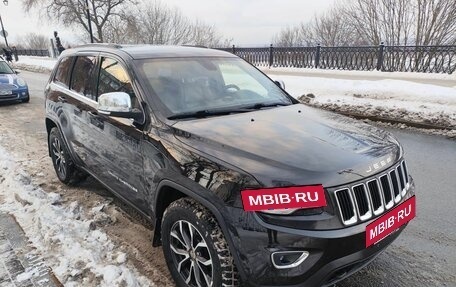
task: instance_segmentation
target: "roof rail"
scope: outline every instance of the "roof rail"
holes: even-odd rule
[[[202,45],[189,45],[185,44],[180,46],[187,47],[191,47],[202,48],[206,48],[206,49],[209,47]]]
[[[88,47],[104,47],[120,49],[121,48],[125,46],[119,44],[113,43],[89,43],[87,44],[83,44],[75,47],[73,48]]]

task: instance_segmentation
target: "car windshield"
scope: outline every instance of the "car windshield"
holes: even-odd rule
[[[145,80],[147,88],[165,105],[167,118],[172,118],[214,115],[235,112],[241,112],[268,107],[293,104],[292,100],[272,81],[245,61],[238,58],[223,58],[194,57],[190,58],[178,58],[146,59],[138,61],[139,71]]]
[[[14,74],[13,70],[10,67],[6,62],[0,61],[0,74]]]

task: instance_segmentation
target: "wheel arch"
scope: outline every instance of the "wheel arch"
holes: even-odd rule
[[[49,145],[49,141],[50,131],[55,127],[59,128],[57,124],[51,119],[47,117],[46,116],[45,123],[47,134],[48,152],[49,157],[50,155],[51,157],[51,150]]]
[[[229,249],[233,257],[236,266],[242,266],[242,264],[238,253],[234,247],[234,243],[230,234],[226,223],[219,208],[216,207],[212,202],[198,194],[183,186],[170,180],[165,179],[160,182],[157,188],[158,191],[155,204],[155,223],[153,241],[153,246],[156,247],[161,245],[161,223],[163,214],[167,207],[174,201],[184,197],[189,197],[201,204],[209,210],[215,218],[221,229],[227,241]],[[175,193],[175,200],[159,202],[159,200],[163,200],[165,191],[171,191]],[[245,278],[245,274],[241,267],[237,269],[241,278]]]

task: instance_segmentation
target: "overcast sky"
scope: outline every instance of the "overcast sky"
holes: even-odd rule
[[[335,2],[335,0],[231,0],[221,1],[217,0],[162,0],[162,3],[180,8],[184,15],[193,19],[198,19],[208,24],[214,25],[225,38],[233,39],[234,44],[246,46],[253,45],[266,45],[270,43],[272,36],[284,27],[310,20],[315,14],[323,12]],[[57,24],[51,23],[44,19],[40,19],[38,13],[26,14],[21,7],[20,0],[9,0],[9,6],[4,6],[0,0],[0,12],[5,28],[9,35],[8,40],[13,43],[17,37],[31,32],[43,34],[51,38],[54,30],[58,30],[62,40],[69,39],[74,42],[77,38],[69,29],[64,29]]]

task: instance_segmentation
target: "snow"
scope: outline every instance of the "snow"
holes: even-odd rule
[[[388,79],[378,80],[361,80],[335,79],[330,77],[313,77],[297,76],[286,74],[268,74],[274,80],[280,79],[284,81],[287,91],[294,97],[314,106],[337,110],[352,111],[358,114],[372,116],[379,116],[394,119],[403,119],[405,114],[407,121],[432,124],[447,127],[456,127],[456,80],[455,87],[447,87],[436,85],[426,84],[403,80]],[[312,94],[315,98],[301,97]]]
[[[99,209],[95,209],[85,212],[77,202],[72,202],[67,205],[56,204],[61,201],[61,195],[52,192],[47,193],[37,186],[33,185],[28,174],[24,172],[6,150],[0,147],[0,190],[2,191],[3,201],[0,205],[0,211],[13,214],[16,218],[28,237],[30,243],[46,260],[59,280],[66,286],[155,286],[150,281],[129,264],[125,254],[118,251],[119,247],[114,244],[102,230],[92,228],[95,216],[104,213]],[[33,275],[34,270],[27,270],[22,274],[18,274],[17,281],[23,281]]]
[[[14,62],[15,65],[28,65],[32,66],[45,68],[51,70],[52,70],[54,66],[57,61],[57,59],[52,58],[48,57],[28,56],[19,56],[19,60],[18,62]]]

